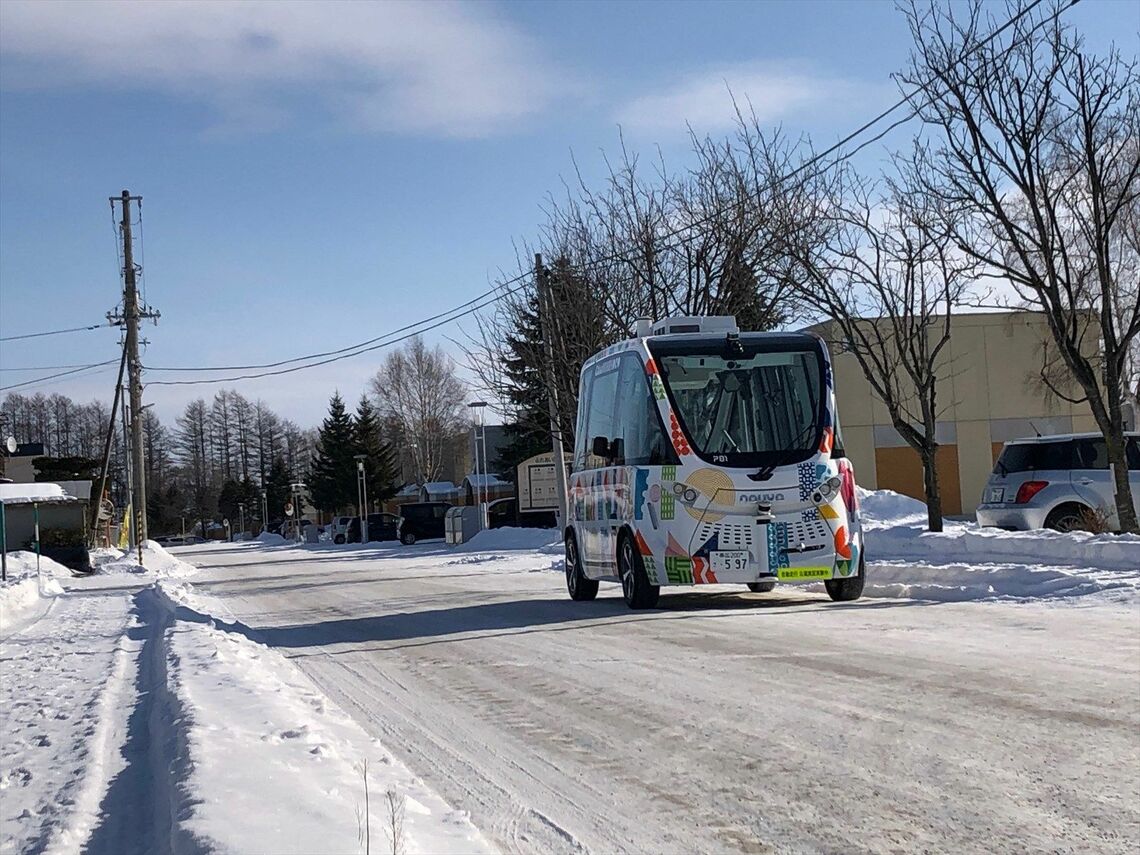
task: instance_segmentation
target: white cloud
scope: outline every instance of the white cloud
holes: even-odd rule
[[[487,4],[379,2],[216,2],[212,0],[129,2],[95,0],[44,2],[5,0],[0,5],[0,49],[4,56],[4,86],[22,88],[87,85],[156,90],[200,99],[217,109],[226,125],[259,126],[315,117],[347,122],[365,130],[466,137],[492,135],[547,107],[573,89],[572,81],[556,73],[533,39],[498,17]]]
[[[663,132],[683,131],[687,122],[699,133],[715,133],[732,127],[736,119],[734,101],[747,116],[752,109],[761,123],[771,123],[803,109],[850,97],[855,87],[851,83],[794,71],[753,64],[742,64],[703,70],[682,78],[667,89],[635,98],[621,107],[616,114],[617,122],[634,131]]]

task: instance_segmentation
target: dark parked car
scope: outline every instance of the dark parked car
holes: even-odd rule
[[[453,507],[448,502],[423,502],[402,505],[399,509],[400,522],[398,528],[399,540],[406,545],[414,544],[418,539],[443,538],[445,534],[445,518],[447,510]]]
[[[519,525],[516,499],[512,497],[493,501],[488,504],[487,512],[489,528],[515,527]]]
[[[368,514],[368,537],[370,542],[396,540],[399,517],[390,513]],[[341,542],[357,543],[361,541],[360,517],[351,517],[348,522],[345,533]]]

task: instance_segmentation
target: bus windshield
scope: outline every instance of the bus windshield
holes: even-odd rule
[[[745,342],[711,342],[707,341],[656,343],[650,345],[672,406],[694,450],[704,459],[721,465],[750,467],[788,465],[808,459],[820,445],[825,401],[822,394],[823,362],[817,349],[770,350]]]

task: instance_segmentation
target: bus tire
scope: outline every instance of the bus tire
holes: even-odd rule
[[[776,580],[766,580],[763,581],[747,583],[747,586],[750,591],[756,593],[767,593],[772,591],[776,585]]]
[[[573,601],[588,601],[596,598],[599,587],[598,581],[588,579],[584,574],[581,563],[581,559],[574,532],[570,530],[565,535],[565,568],[568,593]]]
[[[856,576],[846,578],[825,580],[824,584],[828,594],[833,601],[842,602],[854,601],[860,598],[863,592],[865,577],[865,564],[862,556],[860,556],[859,570]]]
[[[622,586],[623,597],[628,607],[636,610],[654,608],[658,602],[660,587],[649,582],[641,555],[635,547],[633,538],[626,532],[619,537],[618,552],[618,568]]]

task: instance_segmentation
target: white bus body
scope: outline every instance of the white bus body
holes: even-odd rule
[[[853,469],[841,446],[829,354],[822,340],[809,334],[738,333],[732,318],[672,318],[650,326],[639,323],[638,336],[598,352],[583,365],[566,539],[568,589],[573,599],[593,599],[599,581],[621,581],[624,598],[633,609],[654,606],[661,586],[738,583],[757,591],[770,590],[778,582],[823,582],[834,600],[852,600],[862,594],[864,560]]]

